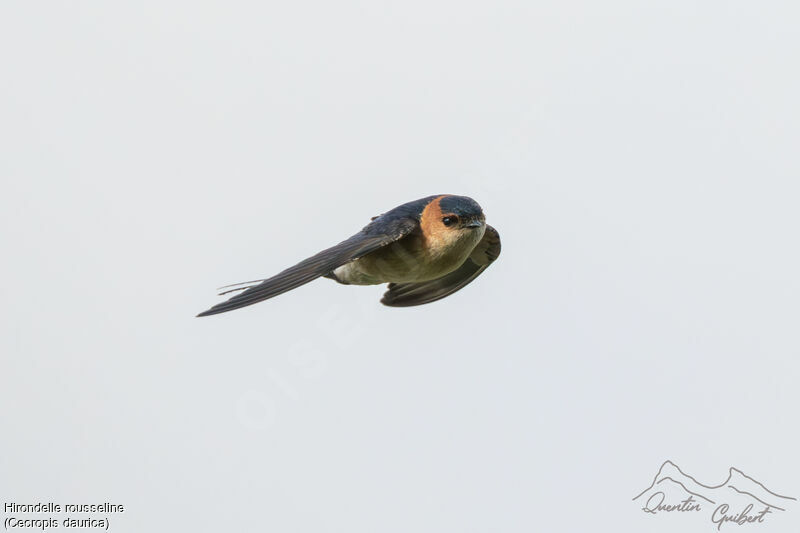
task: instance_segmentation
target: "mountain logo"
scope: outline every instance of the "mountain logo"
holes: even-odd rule
[[[783,513],[792,508],[797,501],[794,497],[779,494],[769,489],[763,484],[740,470],[731,467],[726,480],[718,485],[705,485],[683,471],[674,462],[667,460],[662,464],[650,485],[633,498],[641,507],[642,512],[652,515],[671,513],[684,513],[702,515],[707,515],[720,531],[723,525],[741,525],[765,523],[773,513]]]

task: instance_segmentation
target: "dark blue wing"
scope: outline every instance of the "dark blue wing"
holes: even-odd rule
[[[419,220],[400,211],[395,214],[393,210],[377,218],[356,235],[297,264],[268,279],[263,280],[249,287],[245,287],[243,292],[201,313],[196,316],[206,316],[225,312],[254,304],[273,297],[298,287],[326,274],[341,266],[402,238],[408,235],[418,228]]]

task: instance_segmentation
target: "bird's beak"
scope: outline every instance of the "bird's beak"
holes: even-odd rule
[[[465,225],[465,227],[472,228],[477,228],[482,226],[483,222],[482,221],[477,219],[475,219],[468,221]]]

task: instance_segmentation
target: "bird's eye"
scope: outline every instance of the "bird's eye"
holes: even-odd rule
[[[458,217],[456,216],[447,216],[442,219],[443,224],[446,226],[450,226],[458,222]]]

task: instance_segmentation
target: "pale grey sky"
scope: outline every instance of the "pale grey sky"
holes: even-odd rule
[[[713,524],[688,516],[647,516],[632,501],[667,458],[707,484],[721,483],[733,465],[778,492],[800,497],[800,438],[797,427],[800,386],[798,199],[800,195],[800,10],[794,2],[177,2],[3,2],[0,12],[0,156],[2,239],[0,333],[0,501],[121,502],[125,515],[111,517],[111,531],[438,532],[712,531]],[[268,276],[356,232],[373,216],[404,202],[439,192],[475,197],[503,238],[503,255],[477,282],[450,298],[420,308],[392,309],[379,305],[382,287],[346,287],[323,279],[260,305],[199,320],[193,315],[215,303],[217,286]],[[800,505],[751,528],[770,533],[798,531]]]

